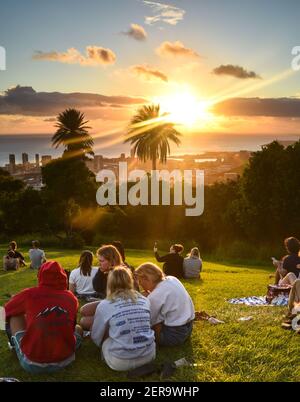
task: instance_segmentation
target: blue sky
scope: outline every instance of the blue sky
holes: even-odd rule
[[[300,44],[299,26],[300,4],[299,0],[159,0],[146,1],[142,0],[50,0],[5,0],[1,2],[0,27],[0,45],[5,47],[7,54],[7,71],[0,71],[0,92],[17,85],[33,87],[36,92],[73,92],[140,97],[150,99],[156,95],[172,93],[175,83],[192,88],[196,95],[207,98],[220,91],[227,91],[245,84],[251,85],[259,80],[241,80],[229,75],[214,76],[212,70],[221,65],[239,66],[248,71],[254,71],[265,83],[277,74],[290,69],[293,47]],[[36,51],[63,53],[74,47],[84,57],[86,46],[95,46],[111,50],[117,59],[109,65],[84,66],[78,63],[70,64],[45,59],[36,61],[32,58]],[[242,96],[279,98],[300,96],[300,71],[270,84],[259,86],[254,90],[247,92]],[[163,43],[180,41],[186,49],[191,49],[200,56],[196,59],[190,58],[163,58],[155,50]],[[158,80],[144,80],[132,74],[132,67],[145,64],[153,71],[158,71],[168,76],[168,84]],[[150,25],[145,22],[145,18],[160,15],[159,4],[167,5],[169,11],[183,15],[173,25],[162,20]],[[138,41],[121,33],[129,30],[132,23],[142,26],[147,34],[147,41]],[[1,112],[8,131],[10,123],[9,112]],[[108,121],[114,121],[118,118],[108,111]],[[128,117],[121,113],[120,121]],[[38,123],[31,117],[32,124]]]

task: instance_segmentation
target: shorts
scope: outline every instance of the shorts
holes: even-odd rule
[[[175,346],[183,344],[191,335],[193,327],[193,323],[191,320],[190,322],[181,326],[175,326],[173,327],[162,324],[162,326],[159,338],[158,343],[161,346]]]
[[[75,360],[75,353],[68,358],[60,362],[54,363],[39,363],[33,362],[27,358],[23,352],[22,352],[20,344],[23,337],[26,331],[18,331],[11,339],[21,366],[26,371],[32,374],[54,373],[67,366]],[[80,348],[82,338],[79,334],[75,332],[76,342],[76,349]]]

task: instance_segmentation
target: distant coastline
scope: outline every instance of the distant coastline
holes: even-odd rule
[[[268,143],[276,139],[282,141],[296,141],[300,139],[299,135],[293,134],[289,135],[243,134],[203,134],[201,133],[192,140],[187,137],[183,139],[182,147],[176,148],[172,148],[172,156],[188,154],[200,154],[204,152],[215,151],[222,151],[226,152],[243,150],[254,151],[261,149],[261,145]],[[29,161],[34,162],[35,154],[46,155],[50,155],[53,157],[61,156],[62,150],[51,147],[51,140],[52,134],[8,134],[10,135],[0,134],[0,167],[8,163],[9,154],[15,154],[17,163],[21,163],[21,157],[22,153],[28,153],[29,157]],[[95,141],[94,150],[96,154],[101,154],[108,157],[117,157],[122,153],[130,154],[130,146],[121,142],[109,147],[98,138]]]

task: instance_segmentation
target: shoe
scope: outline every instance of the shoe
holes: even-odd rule
[[[157,372],[157,366],[152,362],[150,363],[148,363],[142,366],[129,371],[128,370],[127,377],[127,378],[132,379],[140,377],[142,377],[153,374],[153,373]]]
[[[160,378],[162,380],[168,379],[169,378],[173,375],[176,370],[176,366],[174,362],[167,362],[163,364],[161,373]]]

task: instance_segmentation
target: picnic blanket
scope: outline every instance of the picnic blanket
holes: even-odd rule
[[[272,303],[267,303],[266,296],[252,296],[240,298],[235,298],[228,300],[229,303],[234,304],[242,304],[250,306],[287,306],[288,304],[288,297],[286,296],[281,295],[281,296],[276,297],[270,302]]]

